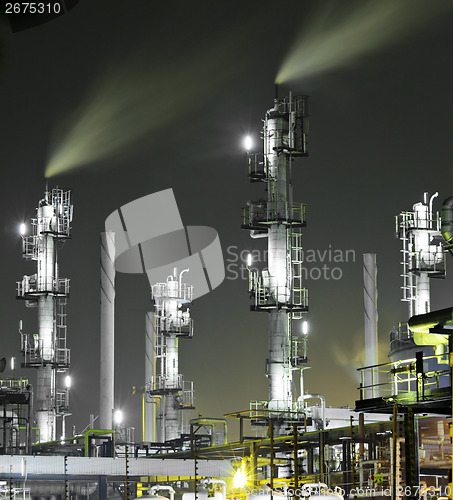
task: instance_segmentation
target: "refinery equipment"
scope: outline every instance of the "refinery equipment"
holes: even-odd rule
[[[128,203],[109,215],[105,223],[106,232],[102,239],[101,250],[101,268],[102,335],[106,349],[101,355],[101,373],[108,379],[108,374],[113,372],[113,328],[114,276],[115,272],[146,274],[150,285],[155,305],[155,311],[146,313],[145,360],[145,385],[138,390],[143,396],[143,440],[147,443],[160,443],[178,438],[185,431],[187,418],[183,418],[180,409],[190,409],[193,405],[193,388],[178,372],[178,361],[177,346],[179,337],[192,337],[192,323],[188,306],[191,301],[208,293],[221,284],[225,276],[225,270],[219,237],[213,228],[201,226],[184,226],[172,189],[166,189],[143,197]],[[101,384],[101,413],[108,418],[110,425],[113,406],[113,389],[110,384],[111,376],[108,384]],[[186,285],[182,280],[183,275],[192,285]],[[174,268],[184,269],[178,275]],[[150,214],[159,214],[159,217],[150,218]],[[156,425],[156,419],[160,419],[162,425]]]
[[[243,212],[242,228],[250,231],[252,238],[267,237],[268,249],[268,269],[261,271],[250,269],[249,290],[253,303],[250,310],[267,312],[269,316],[268,344],[269,350],[266,371],[269,383],[269,400],[265,405],[270,412],[270,419],[275,421],[276,436],[283,433],[283,421],[298,418],[298,404],[293,395],[293,371],[301,371],[301,394],[303,394],[302,370],[307,360],[305,351],[306,331],[299,326],[300,332],[296,333],[295,324],[308,310],[308,292],[302,285],[302,263],[301,228],[305,226],[305,205],[293,202],[291,175],[294,159],[307,155],[307,141],[308,125],[307,96],[290,96],[283,99],[275,99],[273,108],[268,110],[265,117],[263,131],[264,149],[263,155],[249,154],[249,173],[251,182],[265,182],[267,191],[267,199],[250,202]]]
[[[190,306],[193,296],[193,286],[183,283],[183,276],[189,269],[184,269],[179,274],[175,267],[172,275],[168,276],[166,282],[152,285],[151,290],[152,297],[155,303],[153,340],[154,344],[154,374],[146,385],[146,395],[150,404],[159,406],[159,411],[154,418],[160,419],[160,441],[165,442],[179,439],[183,433],[188,433],[188,419],[186,410],[194,408],[193,403],[193,382],[185,381],[183,375],[178,373],[178,346],[179,338],[191,338],[193,334],[193,324],[190,314]]]
[[[70,380],[68,374],[70,363],[70,351],[67,344],[66,304],[69,293],[69,279],[60,276],[58,262],[58,253],[62,243],[70,237],[73,208],[70,191],[55,188],[51,190],[46,189],[44,197],[38,204],[36,218],[32,219],[32,234],[27,236],[22,225],[23,258],[36,262],[36,272],[31,275],[25,275],[17,284],[17,299],[24,299],[26,307],[37,307],[38,327],[34,333],[24,333],[20,323],[21,348],[24,358],[22,366],[28,368],[35,368],[37,372],[37,379],[34,397],[34,414],[38,431],[38,441],[43,442],[54,441],[57,436],[57,417],[62,419],[61,433],[65,435],[64,420],[69,413],[69,394]],[[66,377],[57,377],[57,373]]]
[[[408,302],[408,317],[425,314],[431,312],[430,289],[430,278],[444,278],[446,274],[445,259],[445,252],[441,230],[441,218],[438,212],[433,212],[433,202],[438,194],[436,193],[428,199],[428,193],[424,193],[424,200],[415,204],[412,212],[402,212],[396,218],[396,232],[402,244],[402,272],[403,283],[402,290],[403,294],[402,301]],[[408,328],[407,322],[402,322],[391,333],[389,358],[393,361],[415,357],[415,352],[423,352],[425,357],[430,358],[425,361],[425,371],[430,372],[441,369],[449,361],[443,358],[449,338],[444,335],[422,333]]]
[[[433,212],[433,201],[437,197],[437,193],[430,197],[425,192],[423,201],[415,204],[412,211],[401,212],[396,218],[396,232],[402,244],[402,255],[403,301],[408,303],[408,320],[397,325],[390,334],[390,363],[365,367],[362,371],[361,397],[365,399],[382,397],[382,401],[397,400],[409,404],[430,401],[442,413],[446,403],[442,389],[450,386],[448,351],[448,335],[439,328],[430,332],[419,319],[431,316],[430,278],[444,278],[446,274],[445,251],[442,228],[447,226],[448,222],[444,224],[438,212]],[[360,408],[365,408],[368,403],[359,403]],[[448,220],[448,210],[445,210],[446,218]]]

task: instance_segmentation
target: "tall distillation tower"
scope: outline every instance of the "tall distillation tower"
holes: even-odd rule
[[[445,266],[445,251],[442,244],[443,239],[441,233],[441,219],[438,213],[433,213],[433,200],[437,197],[437,193],[428,199],[428,193],[424,193],[424,200],[415,204],[412,212],[401,212],[396,218],[396,232],[402,243],[402,250],[403,284],[402,288],[403,294],[402,300],[408,303],[408,317],[427,313],[431,311],[430,298],[430,278],[444,278],[446,273]],[[391,340],[389,357],[393,361],[415,357],[415,352],[424,350],[426,356],[433,356],[433,349],[426,346],[434,346],[434,353],[440,356],[444,353],[444,346],[448,344],[448,339],[443,335],[412,332],[408,329],[407,322],[403,322],[391,332]],[[428,369],[434,371],[437,364],[432,359]]]
[[[302,314],[308,311],[308,291],[302,287],[302,261],[301,228],[305,226],[305,205],[293,202],[291,173],[294,159],[307,154],[308,113],[306,96],[293,96],[274,100],[274,107],[267,111],[264,122],[263,136],[264,146],[263,155],[249,154],[249,173],[251,182],[262,182],[266,184],[267,198],[252,202],[244,209],[242,228],[250,230],[252,238],[268,237],[268,268],[262,271],[250,270],[249,292],[254,302],[250,310],[267,312],[269,316],[268,335],[268,357],[266,366],[269,388],[268,410],[276,412],[269,415],[275,423],[274,432],[283,433],[282,421],[291,417],[290,411],[296,409],[293,396],[293,371],[300,370],[301,389],[303,393],[303,367],[306,362],[306,332],[293,332],[293,320],[302,319]]]
[[[193,409],[193,382],[185,381],[183,375],[179,374],[178,351],[179,338],[193,338],[193,325],[189,308],[193,295],[193,286],[183,283],[183,276],[188,270],[187,268],[179,273],[175,267],[173,274],[167,277],[166,282],[154,284],[151,288],[152,297],[155,301],[154,322],[154,369],[155,373],[147,383],[146,390],[147,398],[151,398],[151,403],[160,403],[160,410],[158,416],[160,420],[160,441],[165,442],[180,438],[187,426],[184,410]]]
[[[33,235],[22,237],[23,247],[23,258],[36,261],[36,273],[22,278],[17,284],[17,298],[25,300],[26,307],[35,307],[38,311],[38,328],[36,334],[23,333],[21,327],[21,348],[24,358],[22,367],[37,369],[37,383],[34,399],[35,418],[39,433],[39,442],[46,442],[56,440],[56,417],[62,417],[64,435],[64,419],[69,413],[69,385],[66,379],[57,381],[57,372],[67,375],[70,363],[70,351],[67,347],[66,303],[69,292],[69,279],[60,277],[58,263],[58,252],[60,244],[70,236],[73,207],[71,203],[71,192],[58,189],[46,190],[44,197],[38,204],[36,218],[32,219]]]

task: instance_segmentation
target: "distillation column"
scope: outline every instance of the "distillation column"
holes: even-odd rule
[[[268,237],[268,270],[250,270],[250,294],[255,299],[251,309],[257,311],[265,311],[269,313],[268,339],[269,353],[266,372],[269,384],[269,396],[268,409],[278,412],[287,412],[293,410],[292,374],[306,362],[306,356],[299,353],[299,346],[304,345],[305,340],[292,332],[293,319],[302,319],[302,314],[308,310],[307,290],[302,288],[301,257],[301,235],[300,228],[305,225],[305,205],[293,203],[291,176],[292,165],[294,158],[307,155],[306,146],[307,122],[307,98],[303,96],[294,97],[290,94],[289,98],[275,99],[273,108],[267,111],[263,129],[264,148],[262,161],[257,154],[249,156],[250,176],[251,182],[262,181],[266,183],[267,199],[249,203],[245,210],[242,228],[251,230],[251,237]],[[285,419],[283,413],[276,413],[271,417],[278,420]],[[277,425],[275,432],[280,433]]]
[[[437,193],[428,200],[428,193],[425,193],[423,201],[415,204],[412,212],[401,212],[396,218],[396,232],[402,243],[403,291],[402,301],[408,302],[408,316],[410,317],[430,312],[430,278],[445,278],[445,251],[442,245],[441,226],[441,219],[438,213],[433,213],[433,201]],[[415,357],[415,352],[423,350],[426,356],[433,356],[432,349],[417,346],[434,346],[435,353],[439,355],[443,353],[447,340],[444,335],[420,333],[410,331],[407,326],[407,322],[403,322],[391,332],[391,351],[388,356],[393,361]],[[435,360],[431,360],[426,368],[432,371],[439,369]]]
[[[168,276],[166,283],[158,283],[152,286],[152,297],[155,301],[154,322],[154,368],[155,372],[147,383],[146,388],[147,402],[153,404],[158,397],[163,398],[160,405],[161,430],[160,435],[161,442],[179,439],[184,432],[184,417],[181,411],[193,408],[193,382],[184,381],[183,375],[179,374],[178,357],[178,343],[180,337],[191,338],[193,334],[193,324],[191,319],[189,306],[193,296],[193,287],[181,281],[187,269],[178,273],[175,267],[173,275]]]
[[[72,220],[72,206],[69,192],[53,188],[51,192],[46,190],[44,198],[39,202],[36,219],[32,219],[33,236],[23,236],[23,255],[26,260],[33,260],[37,261],[36,274],[23,277],[22,281],[17,282],[17,298],[26,300],[26,307],[38,307],[38,331],[34,335],[21,333],[21,349],[24,356],[23,367],[32,367],[37,369],[37,389],[34,403],[36,424],[39,429],[41,442],[56,440],[56,419],[58,415],[64,419],[69,413],[68,389],[58,390],[56,372],[67,374],[69,368],[70,352],[66,345],[66,299],[69,293],[69,279],[59,277],[57,257],[59,240],[70,238],[70,224]]]

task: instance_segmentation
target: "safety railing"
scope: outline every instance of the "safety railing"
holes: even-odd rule
[[[152,299],[172,299],[177,300],[183,302],[191,302],[193,297],[193,286],[186,283],[180,283],[176,280],[174,281],[170,280],[165,283],[160,283],[153,285],[151,291]]]
[[[254,202],[250,204],[242,209],[242,227],[253,229],[264,229],[270,224],[274,222],[279,222],[296,225],[304,225],[306,222],[306,204],[301,203],[273,202],[261,201],[263,202]]]
[[[304,311],[308,310],[308,289],[300,287],[300,281],[292,280],[292,287],[285,285],[272,285],[272,280],[267,271],[262,273],[257,270],[250,270],[249,275],[249,294],[253,299],[255,308],[262,308],[275,306],[279,304],[295,310]]]
[[[155,317],[156,321],[156,327],[161,334],[166,335],[172,335],[188,337],[193,337],[193,321],[190,317],[186,317],[182,316],[182,318],[162,317],[158,316]]]
[[[42,293],[50,293],[61,296],[68,296],[70,289],[70,279],[66,278],[58,278],[58,279],[51,277],[45,278],[45,277],[37,279],[35,274],[31,276],[24,276],[21,281],[16,282],[16,296],[18,297],[27,298],[32,296],[36,296]]]
[[[150,380],[146,383],[146,391],[151,394],[161,393],[167,391],[184,390],[184,380],[182,374],[178,374],[173,377],[168,377],[161,375],[152,376]]]
[[[431,356],[424,356],[422,361],[428,363],[433,361],[440,365],[445,364],[445,369],[427,371],[422,373],[417,371],[417,362],[415,358],[360,368],[359,372],[361,376],[361,384],[359,388],[361,399],[381,397],[399,396],[399,399],[413,399],[414,393],[418,393],[418,398],[423,399],[429,390],[436,389],[450,385],[450,372],[444,355],[435,355]]]

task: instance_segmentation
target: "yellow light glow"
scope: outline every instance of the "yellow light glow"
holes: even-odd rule
[[[233,487],[236,488],[242,488],[246,485],[247,481],[247,476],[245,470],[245,463],[243,462],[240,469],[239,467],[233,477]]]

